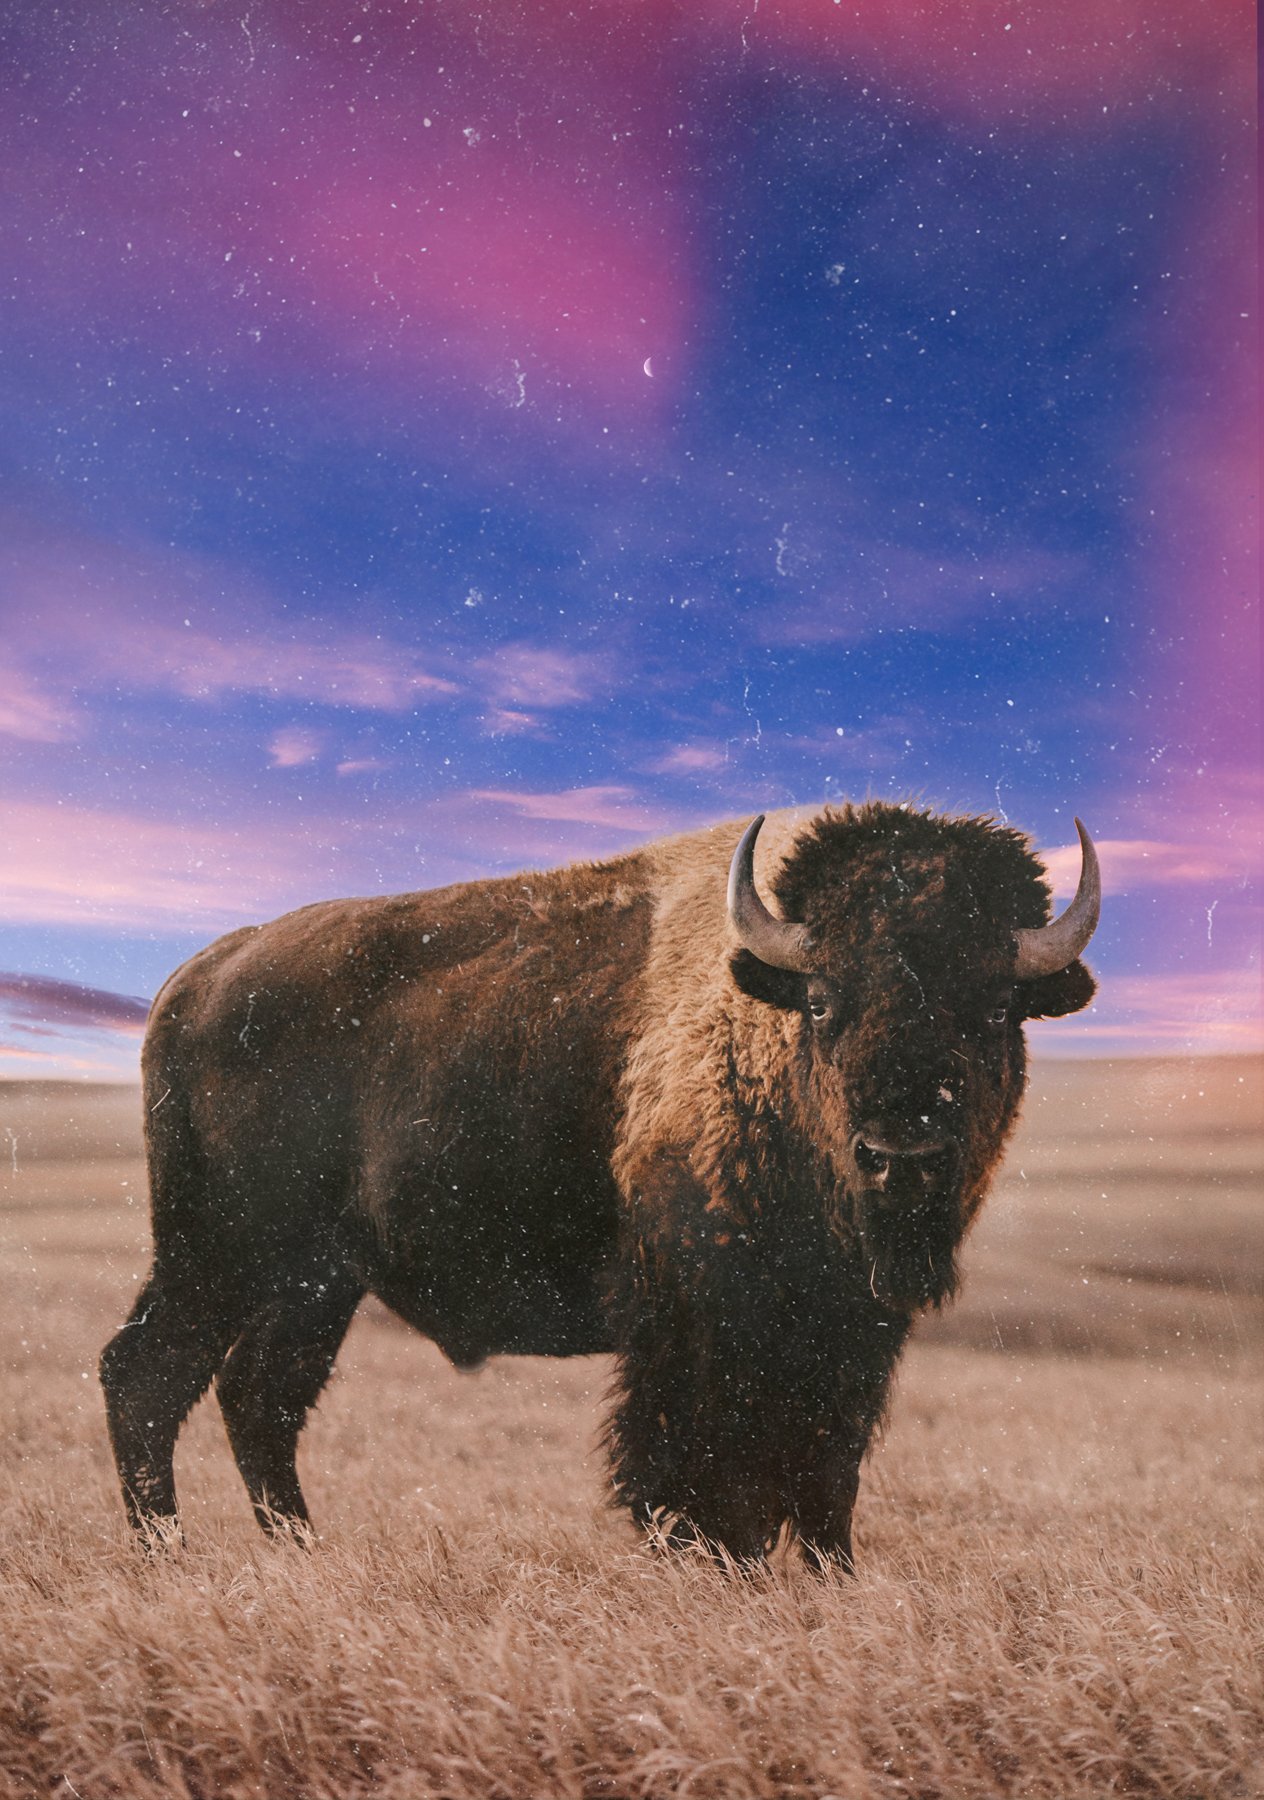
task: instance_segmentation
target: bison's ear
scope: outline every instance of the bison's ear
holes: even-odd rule
[[[730,957],[730,968],[734,981],[743,992],[762,1002],[787,1009],[799,1008],[803,1005],[805,979],[801,974],[772,966],[745,949],[739,949]]]
[[[1096,982],[1083,963],[1077,959],[1065,968],[1052,974],[1019,983],[1016,992],[1023,1017],[1030,1019],[1060,1017],[1082,1010],[1092,999],[1096,991]]]

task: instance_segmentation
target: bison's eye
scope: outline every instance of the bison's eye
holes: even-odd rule
[[[804,998],[805,1008],[812,1031],[822,1040],[832,1039],[842,1026],[844,1013],[843,998],[834,983],[820,976],[813,976],[807,983]]]
[[[814,984],[809,989],[806,997],[807,1011],[812,1024],[819,1029],[827,1029],[836,1016],[836,1004],[835,997],[823,984],[819,985]]]
[[[1003,1002],[996,1005],[988,1014],[987,1023],[993,1030],[999,1030],[1006,1025],[1009,1015],[1009,1005]]]

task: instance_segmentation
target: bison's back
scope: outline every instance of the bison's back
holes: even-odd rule
[[[326,902],[221,939],[177,971],[155,1001],[144,1058],[154,1223],[159,1252],[205,1259],[236,1284],[277,1285],[330,1256],[351,1261],[386,1299],[444,1341],[460,1318],[464,1353],[539,1347],[539,1318],[575,1314],[613,1240],[616,1200],[609,1170],[623,1044],[650,933],[650,892],[639,857],[615,863],[387,898]]]

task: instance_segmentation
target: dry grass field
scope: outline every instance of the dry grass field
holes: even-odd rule
[[[1038,1065],[1020,1137],[969,1251],[964,1299],[921,1331],[905,1362],[889,1428],[867,1467],[858,1512],[859,1579],[816,1579],[787,1555],[750,1580],[653,1553],[605,1506],[595,1439],[608,1372],[603,1359],[498,1361],[465,1376],[379,1310],[363,1309],[304,1442],[303,1475],[323,1538],[311,1555],[258,1538],[212,1402],[196,1410],[177,1458],[189,1542],[183,1551],[147,1562],[125,1542],[94,1372],[97,1351],[128,1306],[146,1261],[145,1196],[134,1091],[16,1084],[0,1087],[5,1445],[0,1523],[0,1795],[425,1800],[432,1796],[838,1796],[842,1800],[1249,1796],[1264,1793],[1256,1511],[1260,1493],[1262,1064],[1241,1059]]]

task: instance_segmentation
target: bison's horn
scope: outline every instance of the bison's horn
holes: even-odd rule
[[[813,966],[809,953],[808,935],[805,927],[776,918],[766,908],[756,889],[754,878],[754,846],[765,816],[760,814],[747,827],[733,855],[728,882],[728,912],[742,946],[767,965],[800,973],[809,973]]]
[[[1057,972],[1072,963],[1085,949],[1098,923],[1101,900],[1101,881],[1098,860],[1091,836],[1077,817],[1075,823],[1081,844],[1082,858],[1078,887],[1073,900],[1060,916],[1044,927],[1017,929],[1014,934],[1017,946],[1015,979],[1028,979]]]

